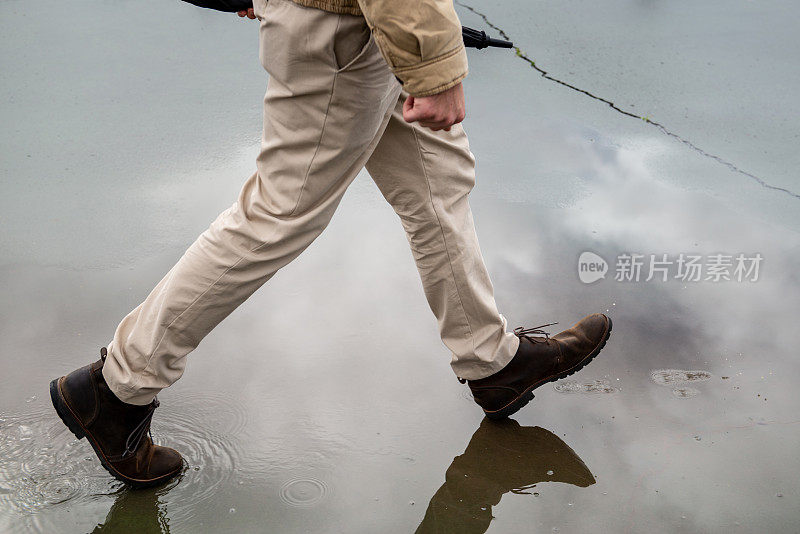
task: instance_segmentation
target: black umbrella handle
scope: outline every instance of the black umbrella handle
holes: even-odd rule
[[[512,48],[513,44],[512,42],[488,37],[484,31],[480,31],[469,27],[462,26],[462,34],[465,47],[473,47],[478,49],[482,49],[487,47]]]

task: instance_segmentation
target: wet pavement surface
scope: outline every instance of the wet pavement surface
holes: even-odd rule
[[[494,283],[498,305],[513,327],[559,321],[558,330],[590,312],[606,312],[615,320],[611,340],[595,362],[571,378],[537,389],[534,401],[504,424],[485,422],[465,387],[456,381],[425,300],[402,228],[366,173],[358,177],[323,236],[216,329],[191,356],[184,378],[163,394],[152,428],[157,441],[180,449],[189,464],[180,479],[155,490],[129,491],[105,474],[85,441],[77,441],[58,420],[48,400],[48,381],[97,358],[120,318],[139,302],[218,212],[227,207],[250,172],[260,138],[260,104],[266,81],[258,63],[256,23],[173,3],[59,3],[46,0],[35,8],[14,0],[0,4],[2,151],[0,171],[0,531],[7,532],[750,532],[791,533],[800,528],[798,383],[800,226],[798,127],[797,5],[791,3],[719,2],[466,2],[457,8],[465,25],[503,30],[521,51],[471,51],[466,128],[478,163],[478,184],[471,198],[482,249]],[[606,277],[584,284],[577,261],[585,251],[607,262]],[[679,255],[700,257],[701,280],[679,276]],[[761,256],[758,271],[735,270],[740,253],[745,261]],[[625,262],[643,256],[638,281]]]

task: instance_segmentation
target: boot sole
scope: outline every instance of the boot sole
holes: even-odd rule
[[[135,488],[143,488],[161,484],[177,475],[183,470],[183,466],[177,470],[161,476],[155,479],[137,479],[126,476],[116,470],[107,459],[89,431],[84,428],[77,417],[64,399],[60,389],[60,379],[53,379],[50,384],[50,394],[52,403],[56,412],[62,421],[78,440],[86,438],[94,450],[102,466],[115,478]]]
[[[611,334],[612,326],[612,321],[610,317],[606,316],[608,320],[608,329],[602,340],[589,355],[572,367],[559,374],[548,377],[535,383],[528,388],[520,395],[504,407],[495,411],[484,411],[486,417],[492,420],[498,420],[506,418],[515,413],[529,403],[535,397],[533,390],[547,383],[558,381],[571,375],[581,370],[597,356],[604,347]]]

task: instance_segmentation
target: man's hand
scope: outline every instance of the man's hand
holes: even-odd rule
[[[403,107],[403,116],[405,121],[411,123],[419,121],[421,126],[430,128],[435,131],[442,130],[449,131],[451,126],[461,122],[465,116],[465,102],[462,84],[460,83],[455,86],[441,93],[425,97],[417,97],[409,96],[405,101]]]
[[[246,17],[250,19],[253,19],[257,18],[254,12],[253,8],[249,8],[249,9],[236,12],[239,17]]]

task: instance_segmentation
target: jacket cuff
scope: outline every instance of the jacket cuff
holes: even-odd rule
[[[394,73],[403,83],[404,90],[412,96],[419,97],[429,96],[440,93],[460,83],[468,75],[468,67],[466,51],[462,43],[451,51],[433,59],[411,66],[394,68]]]

